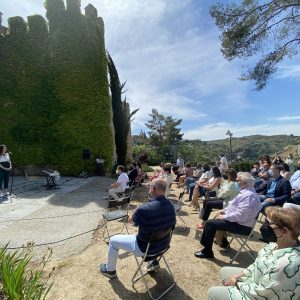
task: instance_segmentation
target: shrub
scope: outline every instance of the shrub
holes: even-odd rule
[[[35,300],[44,299],[50,290],[51,286],[47,287],[47,282],[43,282],[41,278],[42,274],[42,270],[33,271],[28,268],[28,265],[31,259],[29,255],[24,252],[17,251],[10,253],[7,250],[7,245],[0,249],[0,282],[2,286],[2,290],[3,296],[9,299],[20,300],[18,299],[31,300]]]

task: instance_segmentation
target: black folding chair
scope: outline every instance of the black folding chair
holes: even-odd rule
[[[128,210],[131,198],[132,197],[128,196],[126,197],[115,200],[112,200],[108,201],[108,205],[107,210],[106,212],[102,214],[103,219],[105,223],[104,224],[104,240],[110,239],[111,236],[121,233],[125,227],[127,234],[129,234],[127,226],[128,212]],[[111,235],[109,232],[108,227],[108,223],[114,221],[121,221],[123,222],[123,226],[120,232]],[[105,236],[105,231],[107,234],[107,236]]]
[[[139,261],[138,257],[134,256],[137,263],[138,267],[132,279],[132,286],[134,289],[134,284],[140,279],[142,278],[145,286],[149,295],[151,299],[156,300],[160,299],[174,287],[176,283],[175,282],[174,277],[164,256],[170,247],[171,238],[174,227],[168,228],[163,230],[157,231],[152,233],[149,240],[143,257]],[[143,263],[152,261],[155,260],[159,261],[163,260],[166,266],[166,268],[171,278],[170,285],[159,296],[155,298],[152,294],[149,288],[147,281],[144,276],[148,274],[148,272],[143,272],[142,267]],[[166,248],[161,251],[157,253],[151,253],[150,255],[151,249],[151,244],[167,238],[169,236],[169,242]],[[140,274],[138,277],[138,272]]]

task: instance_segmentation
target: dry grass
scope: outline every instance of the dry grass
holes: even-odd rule
[[[98,269],[100,262],[106,262],[108,245],[102,239],[103,235],[102,228],[96,232],[90,245],[81,253],[60,261],[53,262],[48,265],[49,270],[56,267],[51,277],[53,282],[53,286],[49,294],[48,299],[62,299],[66,300],[83,299],[126,299],[130,300],[147,299],[149,298],[144,287],[141,283],[136,284],[136,291],[131,287],[131,279],[136,269],[136,263],[133,256],[120,250],[117,268],[118,278],[110,280],[99,273]],[[202,232],[195,229],[195,225],[199,222],[198,214],[184,204],[182,208],[181,215],[187,225],[184,231],[178,218],[177,226],[174,232],[170,249],[166,255],[168,261],[176,281],[176,286],[163,299],[181,300],[188,299],[207,299],[207,291],[209,287],[221,284],[219,277],[219,271],[222,266],[229,265],[229,260],[225,251],[214,244],[215,259],[211,260],[201,260],[194,257],[193,252],[201,249],[199,242],[199,236]],[[167,284],[168,280],[166,269],[162,268],[152,277],[146,276],[154,293]],[[236,266],[244,267],[250,264],[252,260],[246,253],[242,253],[234,264]],[[258,250],[262,248],[264,244],[257,242],[259,235],[258,227],[253,238],[254,241],[250,243],[253,249]],[[172,190],[172,198],[177,197],[180,191],[177,187],[173,185]],[[110,228],[117,231],[121,224],[113,224]],[[130,226],[130,233],[136,233],[136,228]],[[139,205],[138,196],[132,204]],[[237,249],[237,245],[233,244],[233,250]],[[186,199],[187,195],[183,198]]]

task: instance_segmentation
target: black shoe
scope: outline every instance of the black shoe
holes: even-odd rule
[[[109,278],[115,278],[117,276],[116,271],[108,271],[107,269],[107,265],[105,264],[100,264],[100,268],[99,269],[101,274]]]
[[[212,251],[210,254],[208,254],[203,252],[203,250],[201,251],[194,252],[194,256],[198,258],[208,258],[206,259],[214,258],[214,255]]]
[[[159,263],[156,259],[152,261],[149,261],[147,267],[147,271],[150,272],[154,271],[160,268],[160,267]]]

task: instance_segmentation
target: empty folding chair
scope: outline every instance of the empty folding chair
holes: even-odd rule
[[[256,255],[254,251],[251,248],[248,243],[251,238],[252,238],[256,223],[257,223],[257,217],[252,227],[251,231],[249,235],[245,235],[233,233],[227,231],[228,237],[230,238],[229,243],[227,247],[227,252],[231,263],[234,261],[241,252],[244,249],[254,260],[256,259]],[[230,251],[230,246],[234,239],[235,240],[236,240],[240,247],[239,248],[235,255],[231,258],[229,253]]]
[[[148,242],[144,256],[141,258],[135,257],[138,267],[132,279],[132,283],[133,289],[135,283],[142,278],[145,286],[149,295],[150,295],[151,299],[156,300],[160,299],[167,293],[175,286],[175,281],[168,264],[164,256],[170,247],[170,245],[172,234],[174,227],[162,230],[158,231],[152,233]],[[147,272],[143,272],[142,267],[144,262],[150,262],[154,260],[161,261],[161,259],[165,263],[167,271],[170,276],[170,284],[160,295],[155,298],[152,294],[149,288],[147,281],[145,277],[148,273]],[[167,238],[169,238],[169,242],[167,247],[161,251],[157,253],[151,253],[151,245],[154,243],[160,243],[158,242]]]
[[[186,228],[186,224],[184,220],[180,214],[180,213],[182,206],[179,201],[172,201],[173,206],[176,213],[176,216],[180,219],[183,224],[183,230],[187,229]]]
[[[127,222],[128,214],[128,210],[130,202],[130,196],[126,196],[128,197],[121,198],[117,200],[112,200],[108,201],[108,203],[107,212],[103,213],[102,215],[104,222],[104,240],[108,239],[112,236],[121,233],[125,227],[128,234]],[[108,223],[114,221],[121,221],[123,222],[123,226],[120,232],[111,235],[109,232],[108,227]],[[106,231],[107,235],[105,237],[105,233]],[[116,210],[111,210],[111,209],[115,209]],[[122,208],[123,205],[123,210]]]
[[[126,197],[129,196],[130,196],[131,200],[133,199],[136,186],[134,184],[133,186],[127,187],[124,192],[124,193]]]

